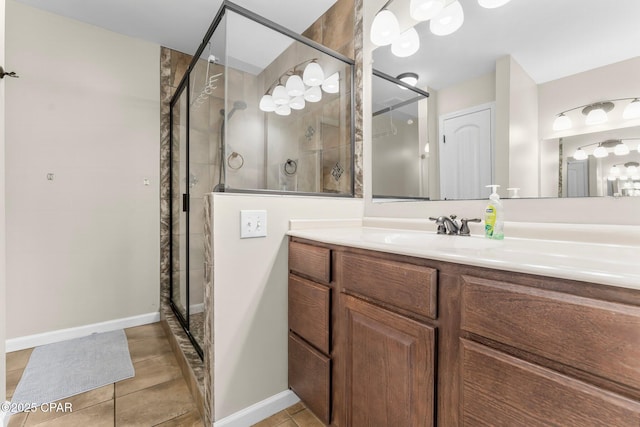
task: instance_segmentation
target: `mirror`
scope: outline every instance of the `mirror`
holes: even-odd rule
[[[420,49],[409,57],[396,57],[390,45],[375,48],[372,54],[374,71],[393,78],[410,71],[418,75],[416,87],[428,92],[430,97],[415,101],[411,144],[407,139],[405,106],[393,114],[374,114],[410,96],[397,86],[394,94],[389,93],[390,84],[374,74],[372,78],[373,108],[373,197],[438,200],[487,198],[489,194],[486,183],[500,184],[500,197],[536,197],[635,196],[634,188],[640,181],[630,176],[626,183],[608,179],[611,165],[637,162],[640,117],[626,118],[624,112],[640,93],[640,56],[636,41],[640,39],[640,28],[635,21],[640,14],[640,1],[620,0],[615,6],[595,0],[534,1],[512,0],[498,9],[482,8],[476,0],[459,1],[464,13],[463,25],[451,35],[437,36],[430,31],[430,21],[417,22],[410,17],[410,0],[396,0],[386,7],[397,16],[402,31],[414,27],[419,36]],[[588,125],[584,123],[590,109],[603,102],[611,103],[606,122]],[[608,158],[593,158],[593,151],[603,142],[622,139],[630,154],[617,154],[613,142],[604,143]],[[562,130],[553,124],[561,113],[570,119],[573,127]],[[586,144],[595,144],[586,147],[587,161],[578,161],[572,157],[577,148]],[[389,131],[397,133],[385,135],[383,116]],[[407,156],[402,164],[395,160],[403,154]]]

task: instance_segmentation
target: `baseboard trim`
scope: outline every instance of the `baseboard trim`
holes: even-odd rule
[[[87,325],[71,328],[58,330],[16,338],[6,340],[6,352],[11,352],[34,347],[86,336],[93,333],[104,332],[133,327],[160,321],[160,316],[159,311],[145,314],[126,318],[118,319]]]
[[[289,407],[300,401],[297,395],[290,390],[286,390],[248,407],[213,423],[213,427],[245,427],[259,422]]]

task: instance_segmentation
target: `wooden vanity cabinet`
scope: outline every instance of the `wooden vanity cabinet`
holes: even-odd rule
[[[375,426],[560,426],[565,427],[612,426],[640,426],[640,294],[638,290],[469,266],[338,246],[317,244],[293,238],[290,247],[295,261],[290,274],[290,384],[302,399],[327,425],[346,427]],[[315,267],[300,272],[301,253],[310,253]],[[304,391],[303,383],[312,385],[313,393]],[[317,263],[330,267],[318,269]],[[313,401],[329,402],[322,406]]]
[[[532,287],[515,280],[498,280],[465,274],[461,279],[461,322],[462,336],[461,357],[462,397],[461,416],[463,425],[546,426],[640,426],[640,307],[586,296],[585,285],[550,279],[560,290]]]
[[[331,358],[331,294],[331,250],[301,243],[291,242],[289,250],[288,311],[289,334],[288,351],[289,360],[288,367],[289,386],[322,422],[329,425],[331,418],[331,377],[332,373]]]

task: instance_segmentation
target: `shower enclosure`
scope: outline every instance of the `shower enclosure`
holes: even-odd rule
[[[198,49],[171,101],[171,207],[171,250],[172,270],[170,290],[170,305],[198,352],[202,357],[205,258],[204,253],[204,197],[211,192],[239,193],[308,194],[353,197],[354,82],[354,64],[352,60],[234,4],[225,1]]]

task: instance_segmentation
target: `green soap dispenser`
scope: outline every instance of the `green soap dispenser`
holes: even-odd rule
[[[487,185],[486,188],[492,188],[492,192],[489,198],[490,200],[485,210],[485,237],[491,239],[500,240],[504,239],[504,234],[503,230],[504,224],[504,209],[497,191],[498,185]]]

